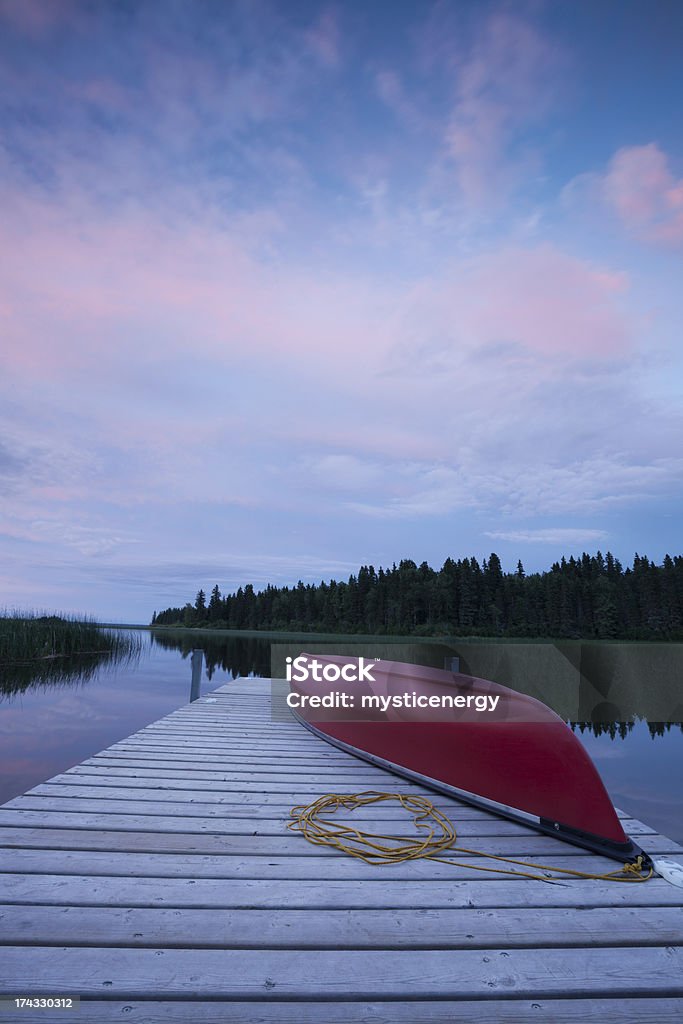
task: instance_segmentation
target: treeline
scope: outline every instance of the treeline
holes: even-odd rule
[[[447,559],[439,571],[406,559],[388,569],[364,566],[347,581],[265,588],[257,593],[251,584],[224,596],[216,584],[209,597],[200,589],[193,603],[155,613],[151,625],[335,633],[364,633],[373,635],[547,637],[623,639],[683,639],[683,556],[665,557],[661,566],[636,553],[632,566],[625,569],[610,552],[556,561],[549,571],[527,575],[520,560],[514,573],[505,573],[495,552],[480,564],[476,558]]]

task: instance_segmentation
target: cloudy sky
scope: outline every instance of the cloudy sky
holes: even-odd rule
[[[543,569],[563,554],[609,549],[627,563],[637,551],[655,559],[681,552],[683,153],[681,126],[683,7],[677,0],[486,3],[463,0],[315,3],[302,0],[0,0],[0,605],[90,612],[111,621],[148,621],[153,610],[193,599],[196,589],[346,577],[360,565],[498,553],[505,568]]]

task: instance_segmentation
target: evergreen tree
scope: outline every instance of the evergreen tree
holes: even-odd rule
[[[480,566],[476,558],[446,559],[440,571],[407,558],[387,569],[363,566],[345,582],[323,581],[317,586],[299,581],[295,587],[268,586],[257,593],[251,583],[223,597],[216,583],[207,608],[204,590],[199,589],[194,603],[153,613],[154,626],[224,624],[233,629],[259,629],[408,634],[649,639],[683,639],[683,557],[666,555],[660,567],[638,553],[626,571],[611,552],[591,556],[584,552],[580,559],[560,557],[547,572],[526,575],[520,560],[514,573],[504,574],[499,557],[493,552]]]
[[[211,593],[208,608],[208,618],[211,623],[215,623],[221,620],[223,612],[223,608],[220,590],[216,583]]]

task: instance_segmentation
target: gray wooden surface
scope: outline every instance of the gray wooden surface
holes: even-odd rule
[[[432,1024],[445,1022],[664,1022],[683,1021],[683,892],[658,878],[640,886],[570,878],[559,885],[477,872],[475,856],[456,854],[460,867],[425,860],[378,868],[315,845],[286,830],[290,807],[330,792],[382,791],[424,793],[455,823],[462,844],[480,851],[523,858],[537,866],[554,864],[596,873],[614,870],[615,863],[408,783],[330,747],[294,723],[271,721],[269,681],[237,680],[170,715],[0,807],[0,991],[4,994],[80,995],[80,1012],[0,1011],[2,1020],[99,1022],[279,1024]],[[360,827],[409,836],[413,827],[399,807],[389,804],[357,812]],[[624,826],[646,850],[683,860],[682,848],[624,813]]]

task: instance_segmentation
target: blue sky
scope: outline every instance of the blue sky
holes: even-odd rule
[[[627,563],[636,551],[656,559],[681,551],[681,256],[683,248],[683,152],[681,142],[683,7],[677,3],[223,3],[0,0],[0,347],[0,599],[5,605],[84,611],[115,621],[147,621],[153,610],[190,600],[199,588],[343,578],[363,564],[386,565],[405,557],[431,562],[498,551],[505,568],[543,569],[560,556],[608,548]]]

